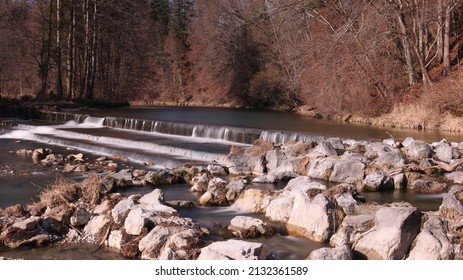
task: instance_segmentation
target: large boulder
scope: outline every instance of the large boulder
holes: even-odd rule
[[[140,241],[138,247],[139,251],[142,253],[141,257],[145,259],[155,259],[158,257],[160,249],[163,247],[170,233],[168,229],[162,226],[156,226],[144,237]]]
[[[410,184],[409,185],[409,189],[417,193],[442,193],[447,187],[447,185],[443,182],[436,181],[436,179],[423,177],[418,179],[412,180]]]
[[[424,159],[429,158],[432,156],[433,149],[430,145],[426,143],[421,141],[415,140],[409,145],[405,148],[404,149],[405,154],[410,158],[414,160],[418,160],[419,161]]]
[[[232,219],[228,228],[237,236],[244,238],[264,236],[269,236],[273,234],[273,228],[261,220],[260,219],[244,216],[237,216]]]
[[[328,157],[326,158],[320,158],[315,160],[311,160],[309,164],[308,170],[308,174],[307,175],[312,178],[317,179],[328,181],[333,171],[333,168],[336,161],[335,159]]]
[[[233,208],[248,212],[257,213],[262,213],[269,202],[268,199],[268,192],[264,190],[258,189],[245,189],[240,196],[232,205]]]
[[[237,198],[238,198],[241,193],[244,189],[246,184],[246,180],[238,180],[230,182],[225,188],[226,190],[226,197],[228,201],[233,201]]]
[[[148,225],[150,221],[150,219],[153,215],[152,212],[139,208],[135,208],[130,211],[125,220],[124,224],[124,228],[127,234],[134,235],[140,235],[142,231],[142,229]]]
[[[274,170],[279,166],[285,161],[286,157],[284,153],[281,149],[273,149],[267,153],[265,158],[266,158],[267,163],[266,166],[268,171],[270,171]]]
[[[91,235],[95,236],[99,236],[104,233],[104,232],[110,224],[111,222],[111,218],[107,215],[99,215],[92,217],[85,227],[84,228],[84,232]]]
[[[366,191],[384,191],[393,190],[394,188],[394,181],[387,173],[383,172],[375,172],[366,176],[364,180],[363,181],[363,190]]]
[[[345,160],[339,160],[335,162],[333,170],[328,180],[334,182],[347,183],[353,183],[358,182],[363,180],[365,171],[365,164],[359,161],[355,160],[343,159]]]
[[[278,222],[285,223],[287,222],[290,216],[293,209],[293,207],[294,197],[292,196],[286,195],[288,196],[282,196],[272,200],[266,208],[265,211],[265,216],[271,220],[272,221]]]
[[[463,171],[456,171],[449,173],[445,174],[445,179],[452,182],[456,184],[463,184]]]
[[[336,151],[331,144],[331,143],[324,141],[320,141],[316,147],[310,150],[308,155],[312,158],[320,157],[324,157],[337,156],[337,152]]]
[[[435,158],[441,161],[445,162],[450,163],[453,158],[454,150],[454,148],[449,144],[445,142],[443,142],[438,145],[435,150]]]
[[[238,240],[229,240],[225,241],[215,242],[206,247],[202,248],[198,260],[258,260],[262,250],[263,246],[261,243],[257,243]]]
[[[334,216],[335,204],[328,199],[324,195],[319,194],[312,198],[307,193],[299,192],[299,194],[295,196],[293,208],[287,223],[287,228],[289,233],[294,235],[306,237],[315,241],[326,242],[334,232],[335,226]]]
[[[401,152],[397,150],[398,151],[393,151],[385,153],[381,155],[373,161],[373,164],[384,170],[389,170],[395,168],[400,168],[404,166],[405,164],[405,160]]]
[[[70,224],[73,226],[81,226],[86,225],[89,221],[92,215],[86,209],[82,208],[77,208],[74,212],[70,219]]]
[[[371,160],[390,152],[398,150],[391,146],[380,142],[374,142],[366,146],[366,150],[365,155],[367,158]]]
[[[375,217],[375,226],[367,233],[362,236],[354,245],[354,250],[363,255],[369,259],[382,259],[387,260],[391,259],[398,260],[405,258],[413,241],[420,230],[421,220],[421,213],[416,207],[385,207],[377,210]]]
[[[130,211],[134,206],[135,205],[133,199],[129,197],[118,202],[111,211],[112,216],[114,221],[116,224],[120,224],[124,223],[125,220]]]
[[[450,260],[454,258],[455,254],[455,249],[451,239],[449,237],[449,233],[448,224],[446,220],[439,217],[432,216],[425,222],[421,231],[416,238],[415,245],[409,255],[408,259],[415,260]]]
[[[326,248],[328,247],[318,249],[311,252],[308,258],[310,260],[352,260],[353,258],[353,253],[351,248],[347,245],[340,245],[340,246],[333,248]]]
[[[374,224],[374,215],[364,214],[362,215],[349,215],[344,218],[338,230],[330,239],[330,245],[335,247],[340,245],[347,244],[351,247],[362,235],[362,234],[372,228]]]
[[[454,185],[449,189],[447,193],[444,197],[441,205],[439,208],[439,212],[441,216],[445,217],[452,220],[454,219],[458,219],[463,217],[463,185]]]
[[[284,191],[296,191],[294,190],[306,191],[310,189],[317,189],[326,190],[326,186],[318,182],[316,182],[309,177],[307,176],[299,176],[295,178],[294,178],[289,181],[284,189]]]
[[[274,183],[283,180],[296,177],[298,176],[294,171],[294,167],[291,161],[285,161],[279,166],[275,169],[271,170],[268,174],[257,177],[253,179],[253,183]]]

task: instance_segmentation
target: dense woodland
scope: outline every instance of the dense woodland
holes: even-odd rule
[[[463,47],[463,0],[0,0],[0,93],[2,97],[19,98],[26,96],[40,100],[137,100],[149,103],[159,101],[215,105],[244,106],[289,109],[304,105],[328,115],[357,112],[366,115],[375,115],[391,111],[398,103],[413,102],[427,91],[438,92],[438,102],[431,98],[430,103],[439,106],[439,110],[456,110],[463,99],[458,88],[444,94],[447,81],[457,82]]]

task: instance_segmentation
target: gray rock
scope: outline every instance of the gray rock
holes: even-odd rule
[[[254,168],[257,162],[258,158],[240,154],[231,154],[227,156],[226,161],[226,165],[228,166],[230,174],[233,175],[251,175]]]
[[[390,139],[384,139],[382,142],[382,143],[392,147],[397,147],[398,145],[394,139],[392,138],[388,138]]]
[[[202,248],[198,260],[258,260],[260,255],[262,251],[263,245],[260,243],[249,242],[237,240],[229,240],[225,241],[215,242],[206,247]]]
[[[267,191],[259,189],[245,189],[242,193],[238,199],[232,204],[232,207],[236,209],[248,212],[257,213],[262,213],[268,204],[267,200],[269,196]]]
[[[330,238],[330,245],[335,247],[340,245],[347,244],[350,246],[356,242],[360,238],[364,232],[368,231],[374,224],[374,215],[349,215],[344,218],[342,223],[340,227],[336,233]]]
[[[312,240],[324,242],[328,240],[334,232],[334,215],[335,205],[324,196],[321,194],[316,195],[314,198],[310,198],[306,193],[301,192],[295,196],[293,208],[287,223],[287,228],[289,233],[294,235],[306,237]]]
[[[454,149],[453,148],[450,144],[446,143],[442,143],[438,145],[435,150],[435,157],[439,160],[445,162],[450,163],[453,158]]]
[[[297,177],[298,175],[294,172],[294,167],[291,161],[286,161],[283,163],[275,169],[270,171],[268,174],[257,177],[253,179],[253,183],[275,183],[279,181],[291,178]]]
[[[113,248],[119,250],[121,249],[123,236],[121,230],[113,230],[115,231],[111,231],[107,241],[108,247]]]
[[[228,201],[234,201],[241,193],[244,189],[246,184],[246,180],[237,180],[231,182],[225,187],[227,191],[226,193],[226,197]]]
[[[405,175],[406,174],[401,173],[393,176],[394,185],[394,189],[398,190],[402,190],[406,188],[407,184],[407,179]]]
[[[401,152],[397,150],[398,151],[393,151],[385,153],[380,156],[374,160],[373,164],[384,170],[389,170],[395,168],[400,168],[404,166],[405,164],[405,160]]]
[[[410,158],[416,160],[421,160],[432,157],[432,151],[433,153],[432,147],[428,144],[424,142],[416,140],[409,145],[404,149],[405,154]]]
[[[432,178],[423,177],[418,179],[412,180],[409,186],[410,190],[411,190],[417,193],[440,193],[444,191],[447,187],[445,183],[437,181]]]
[[[444,178],[454,183],[459,184],[463,184],[463,171],[456,171],[449,173],[445,174]]]
[[[327,143],[331,144],[332,147],[336,150],[341,150],[345,149],[344,144],[341,138],[335,137],[330,137],[327,141]]]
[[[338,205],[343,209],[344,213],[348,214],[352,214],[355,212],[358,205],[357,201],[354,199],[351,193],[343,193],[341,194],[336,196],[335,198]]]
[[[267,163],[266,168],[267,166],[268,171],[270,171],[274,170],[283,163],[286,159],[286,157],[284,153],[281,149],[273,149],[267,153],[265,158],[266,158]]]
[[[292,191],[297,190],[306,191],[310,189],[317,189],[326,190],[327,188],[326,186],[318,182],[313,181],[310,177],[306,176],[298,176],[298,177],[291,179],[288,183],[284,189],[286,191]]]
[[[374,142],[366,146],[366,149],[365,156],[371,160],[383,155],[386,153],[398,150],[394,148],[389,145],[382,143],[378,142]]]
[[[228,228],[237,236],[244,238],[264,236],[269,236],[273,234],[273,228],[262,221],[262,220],[255,218],[244,216],[237,216],[232,219]]]
[[[151,192],[145,195],[140,198],[139,202],[145,204],[156,204],[163,203],[164,201],[164,195],[162,190],[160,189],[156,189]]]
[[[103,232],[106,228],[111,222],[111,220],[109,216],[105,215],[99,215],[92,217],[85,227],[84,228],[84,233],[92,235],[97,236],[103,233]]]
[[[162,226],[155,226],[146,236],[141,239],[139,243],[138,248],[142,254],[141,257],[144,259],[155,259],[158,257],[160,249],[163,247],[170,233],[168,229]]]
[[[13,228],[17,228],[23,230],[29,231],[35,229],[39,223],[39,222],[41,219],[41,217],[31,217],[23,220],[17,221],[12,225]]]
[[[333,171],[333,168],[336,160],[332,158],[318,158],[320,159],[312,160],[310,161],[308,169],[308,173],[307,175],[312,178],[317,179],[328,181]]]
[[[353,183],[358,182],[363,180],[365,171],[365,164],[359,161],[355,160],[339,160],[335,162],[333,171],[328,179],[333,182],[348,183]]]
[[[206,173],[202,173],[204,174],[197,174],[192,180],[193,186],[191,187],[191,191],[194,192],[203,192],[207,191],[209,179]]]
[[[266,208],[265,211],[265,216],[271,220],[272,221],[278,222],[285,223],[287,222],[290,216],[293,209],[294,196],[287,196],[283,196],[272,200]]]
[[[265,156],[259,156],[257,160],[254,168],[252,172],[252,174],[257,175],[264,175],[266,172],[267,174],[267,169],[266,165],[267,161],[266,162]]]
[[[337,156],[337,152],[336,151],[331,144],[325,141],[320,141],[317,146],[309,151],[309,157],[313,158],[320,157],[324,157]]]
[[[124,223],[125,220],[130,211],[134,206],[134,202],[131,198],[127,198],[122,200],[114,206],[114,207],[111,212],[113,219],[116,224],[120,224]]]
[[[215,165],[208,165],[207,168],[208,172],[214,175],[226,175],[227,173],[223,166],[213,164]]]
[[[73,215],[70,219],[70,224],[73,226],[82,226],[88,223],[92,215],[85,209],[81,208],[77,208]]]
[[[439,207],[439,211],[440,215],[447,218],[452,220],[461,218],[463,215],[463,204],[462,206],[463,198],[463,185],[453,185],[448,191],[445,195],[442,202],[441,206]]]
[[[407,148],[411,143],[415,141],[415,139],[411,137],[407,137],[407,138],[403,140],[401,144],[402,144],[403,147]]]
[[[125,220],[124,224],[124,228],[127,234],[134,235],[140,235],[140,234],[145,226],[147,226],[152,216],[152,213],[146,210],[139,208],[135,208],[130,211]]]
[[[353,253],[351,248],[347,245],[340,245],[340,246],[333,248],[322,248],[312,251],[308,258],[310,260],[352,260],[353,258]]]
[[[447,221],[439,217],[431,217],[424,223],[423,228],[416,238],[415,245],[409,255],[408,259],[413,260],[452,260],[455,256],[455,251],[454,246],[449,238],[449,231]]]
[[[354,245],[354,250],[359,252],[364,255],[369,259],[382,259],[387,260],[392,259],[399,260],[405,258],[413,241],[420,230],[421,217],[421,213],[416,207],[386,207],[378,210],[375,216],[375,226],[361,237]]]
[[[374,172],[374,173],[367,175],[365,179],[363,181],[363,190],[366,191],[383,191],[390,190],[394,189],[394,182],[393,180],[387,173],[383,172]]]

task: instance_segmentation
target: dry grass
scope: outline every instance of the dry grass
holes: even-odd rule
[[[39,201],[33,207],[43,208],[44,207],[55,207],[63,205],[68,206],[79,201],[87,204],[94,205],[98,203],[102,195],[101,189],[100,178],[95,175],[90,175],[83,182],[78,182],[60,177],[58,177],[52,185],[44,189],[39,196]]]

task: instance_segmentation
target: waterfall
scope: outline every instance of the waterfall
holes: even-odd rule
[[[95,127],[103,127],[103,124],[105,120],[105,118],[95,117],[90,116],[86,117],[82,124],[86,126]]]

